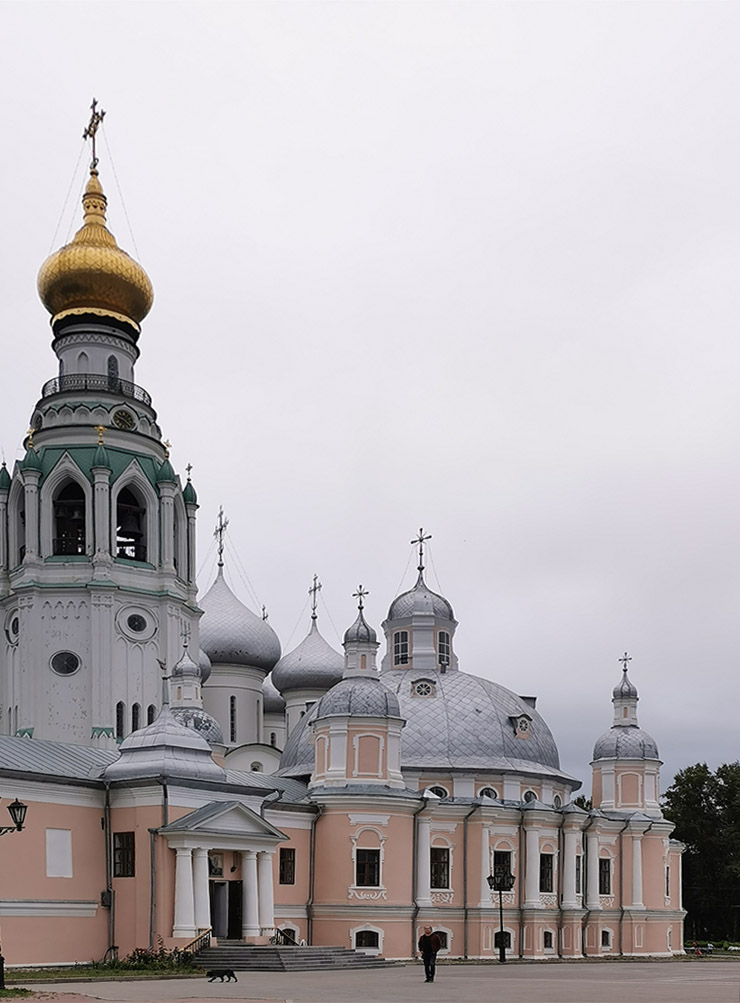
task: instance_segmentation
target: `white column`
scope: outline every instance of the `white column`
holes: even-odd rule
[[[160,499],[160,565],[163,572],[171,574],[175,574],[174,555],[174,493],[177,487],[173,482],[165,481],[158,484]]]
[[[188,583],[194,583],[196,575],[196,513],[198,506],[194,503],[189,503],[186,505],[187,515],[187,544],[188,558],[187,579]]]
[[[25,499],[25,551],[24,564],[31,564],[38,563],[39,557],[39,503],[38,486],[42,471],[33,469],[23,471],[23,476]]]
[[[539,883],[540,852],[539,847],[539,828],[533,827],[526,830],[525,892],[525,906],[540,906]]]
[[[592,910],[601,908],[599,896],[599,859],[598,855],[599,845],[599,840],[598,833],[590,832],[589,830],[586,837],[587,849],[587,878],[586,901],[586,908]]]
[[[274,931],[274,903],[273,880],[273,854],[269,852],[258,852],[258,876],[259,920],[260,932],[264,935],[271,935]]]
[[[112,472],[106,467],[94,467],[92,471],[94,479],[93,510],[94,534],[94,558],[96,562],[108,562],[112,561],[111,548],[110,519],[110,491],[109,480]]]
[[[259,935],[258,892],[257,852],[252,850],[246,850],[242,856],[243,902],[242,937],[253,937]]]
[[[642,875],[642,833],[632,833],[632,908],[644,908],[642,897],[643,886]]]
[[[491,891],[487,879],[491,872],[492,866],[490,852],[490,829],[485,825],[481,827],[481,873],[480,896],[480,907],[490,907],[492,902]]]
[[[429,819],[418,819],[417,859],[417,876],[416,905],[421,906],[432,906],[431,895],[430,851],[431,837],[431,824]]]
[[[8,576],[9,564],[8,535],[8,511],[7,507],[8,495],[8,491],[4,489],[0,491],[0,594],[6,594],[9,590]]]
[[[192,848],[177,848],[176,853],[175,894],[173,938],[191,938],[196,935],[192,860]]]
[[[576,853],[579,834],[577,830],[571,829],[565,829],[564,836],[563,881],[562,890],[563,896],[562,909],[572,909],[577,907],[576,888]]]
[[[207,849],[198,848],[194,850],[193,869],[195,913],[195,925],[198,931],[207,930],[211,925],[209,894],[209,878]]]

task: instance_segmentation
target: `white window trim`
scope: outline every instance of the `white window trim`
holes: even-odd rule
[[[376,956],[383,953],[384,939],[384,932],[383,928],[368,923],[366,923],[360,926],[349,929],[350,943],[353,949],[371,956]],[[378,948],[358,947],[355,944],[355,938],[358,933],[367,931],[377,933],[378,935]]]

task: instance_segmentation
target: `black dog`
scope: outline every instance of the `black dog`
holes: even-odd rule
[[[237,981],[237,978],[233,970],[228,969],[217,971],[218,970],[207,971],[208,979],[209,982],[214,981],[219,978],[221,982],[228,981]]]

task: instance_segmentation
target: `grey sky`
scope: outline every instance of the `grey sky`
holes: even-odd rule
[[[631,651],[642,725],[656,737],[665,761],[664,786],[683,764],[737,759],[740,482],[738,476],[738,347],[740,7],[737,3],[305,3],[5,3],[0,5],[1,159],[4,364],[0,369],[0,443],[9,462],[17,456],[40,385],[56,373],[46,315],[35,293],[35,275],[51,245],[94,94],[107,112],[105,131],[142,262],[155,286],[155,306],[143,329],[137,381],[151,392],[180,473],[190,460],[200,500],[201,588],[214,573],[211,532],[220,503],[230,518],[230,540],[285,646],[295,646],[309,624],[304,605],[314,570],[324,582],[321,628],[332,644],[354,615],[352,592],[360,581],[368,588],[367,617],[378,627],[399,587],[419,524],[433,533],[430,584],[441,588],[456,609],[461,667],[538,698],[567,769],[586,781],[592,743],[611,722],[610,697],[624,649]],[[135,254],[105,141],[99,153],[112,230],[123,247]],[[78,223],[84,156],[54,246]],[[229,578],[240,596],[256,607],[232,557]]]

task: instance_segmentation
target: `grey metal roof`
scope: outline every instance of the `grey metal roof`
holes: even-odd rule
[[[422,769],[489,770],[559,778],[579,784],[560,770],[558,751],[551,733],[541,715],[514,693],[494,682],[458,671],[443,673],[436,670],[389,670],[381,674],[381,681],[398,696],[401,715],[407,721],[401,737],[401,765],[404,770]],[[316,714],[318,703],[305,716],[290,735],[281,759],[280,775],[305,776],[313,770],[314,756],[309,727]],[[436,695],[427,697],[413,696],[413,682],[420,679],[434,680]],[[516,738],[511,719],[526,714],[531,720],[527,739]]]
[[[226,769],[226,779],[228,783],[261,790],[267,793],[276,789],[283,791],[283,797],[275,804],[290,803],[298,803],[306,799],[308,791],[307,785],[298,780],[257,772]]]
[[[622,678],[613,691],[613,699],[631,698],[638,699],[638,692],[636,687],[628,677],[627,670],[625,667]]]
[[[101,749],[58,742],[8,736],[0,736],[0,770],[76,780],[98,780],[104,768],[119,757],[118,750]]]
[[[319,631],[316,620],[312,619],[310,632],[297,647],[282,657],[273,670],[272,675],[273,684],[282,694],[297,689],[311,688],[327,690],[341,680],[344,669],[344,657],[327,643]]]
[[[600,737],[595,744],[593,752],[593,760],[604,759],[660,759],[657,744],[653,738],[639,727],[632,725],[615,725]]]
[[[377,636],[376,632],[367,622],[364,617],[363,610],[359,609],[357,618],[353,624],[346,630],[343,640],[345,644],[349,642],[366,642],[373,643],[377,642]]]
[[[320,699],[315,717],[324,717],[341,715],[377,717],[400,717],[400,711],[398,699],[392,691],[377,677],[354,677],[341,680]]]
[[[200,644],[213,664],[220,663],[254,666],[268,671],[279,661],[281,650],[278,637],[268,623],[245,606],[233,593],[223,577],[223,568],[219,567],[216,580],[200,601],[204,614],[200,623]]]
[[[422,571],[420,569],[417,581],[412,589],[401,594],[392,601],[387,617],[389,621],[410,617],[415,613],[423,613],[430,614],[438,618],[454,621],[453,609],[447,599],[429,589],[424,580]]]
[[[200,671],[201,682],[205,683],[210,676],[212,669],[211,662],[208,656],[201,647],[198,652],[198,663]]]
[[[217,720],[201,708],[187,707],[173,707],[172,711],[174,718],[184,727],[192,729],[210,745],[223,745],[223,737],[221,727]]]
[[[265,677],[262,687],[263,699],[263,708],[265,713],[284,713],[286,705],[284,699],[275,687],[271,675]]]

